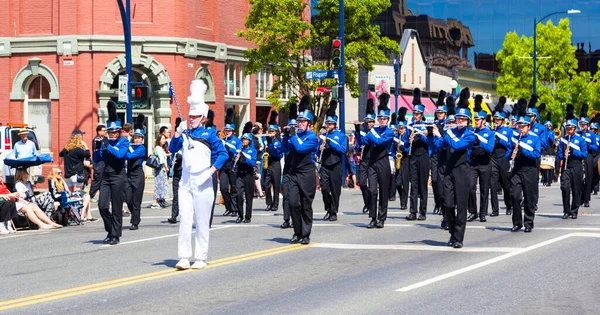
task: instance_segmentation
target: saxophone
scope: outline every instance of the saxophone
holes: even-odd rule
[[[263,155],[263,169],[267,169],[268,168],[268,164],[269,154],[270,153],[266,152]]]
[[[522,134],[519,134],[519,138],[511,155],[511,158],[509,162],[509,168],[508,173],[512,173],[514,166],[516,155],[518,152],[519,145],[522,137]]]
[[[399,137],[399,141],[396,148],[397,151],[396,156],[396,161],[395,166],[397,171],[400,170],[401,166],[401,160],[403,156],[401,152],[401,145],[402,141]]]

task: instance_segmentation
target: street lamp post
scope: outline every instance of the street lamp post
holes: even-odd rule
[[[403,56],[401,51],[400,56],[394,60],[395,85],[395,112],[399,111],[398,110],[398,100],[400,88],[400,83],[399,85],[400,80],[399,78],[402,64],[402,60]]]
[[[451,80],[450,85],[451,90],[451,94],[455,99],[456,97],[456,89],[458,85],[458,83],[455,79]]]
[[[560,11],[552,13],[549,14],[540,19],[539,22],[535,17],[534,20],[534,36],[533,59],[533,94],[536,94],[537,88],[537,62],[536,64],[537,56],[537,25],[545,19],[553,15],[560,14],[578,14],[582,11],[574,9],[570,9],[572,10],[564,11]]]

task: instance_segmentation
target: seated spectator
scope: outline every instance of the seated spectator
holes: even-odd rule
[[[70,193],[69,189],[63,175],[62,171],[58,168],[53,168],[48,176],[48,185],[49,191],[55,201],[59,203],[62,201],[61,191],[66,191],[69,197],[83,198],[83,207],[81,210],[81,222],[93,221],[97,221],[98,219],[92,217],[91,211],[91,207],[90,196],[83,191],[79,191],[75,194]]]
[[[46,192],[35,194],[33,190],[33,186],[29,179],[29,175],[26,169],[22,168],[18,168],[15,173],[15,190],[21,194],[22,198],[26,200],[34,203],[41,209],[45,212],[47,216],[51,217],[55,210],[54,199],[50,193]]]
[[[17,214],[16,205],[15,201],[11,200],[5,199],[0,198],[0,235],[3,235],[16,232],[13,226],[11,221]]]
[[[2,172],[0,169],[0,198],[3,198],[5,200],[11,200],[15,202],[17,213],[20,213],[26,216],[30,221],[38,226],[40,230],[45,230],[62,228],[62,226],[52,221],[36,204],[27,201],[23,199],[21,193],[17,192],[11,193],[3,182],[2,177]]]

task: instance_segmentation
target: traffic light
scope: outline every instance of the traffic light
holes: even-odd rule
[[[139,103],[144,103],[148,101],[150,92],[148,86],[135,86],[133,90],[132,101],[141,102]]]
[[[333,66],[337,68],[341,66],[341,39],[337,38],[333,40],[332,45],[333,50],[332,53],[332,60]]]

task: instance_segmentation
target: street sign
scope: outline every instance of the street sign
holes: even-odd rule
[[[308,80],[319,80],[331,78],[336,79],[338,78],[338,70],[314,70],[310,71],[306,71],[305,74],[305,79]]]
[[[124,74],[119,76],[118,100],[118,101],[127,103],[128,101],[127,86],[128,88],[128,75]]]
[[[316,92],[319,93],[331,93],[332,91],[332,89],[331,88],[323,87],[318,87],[317,89],[316,87]]]

